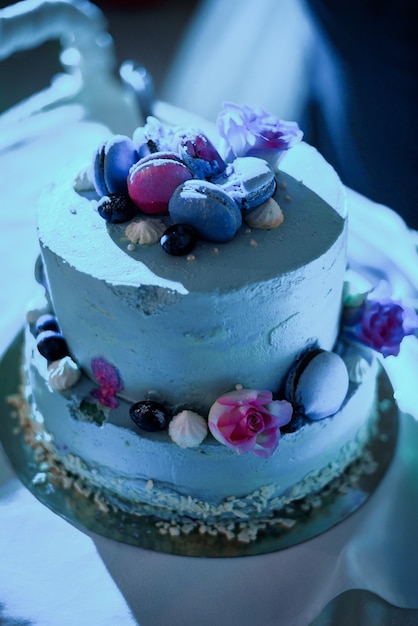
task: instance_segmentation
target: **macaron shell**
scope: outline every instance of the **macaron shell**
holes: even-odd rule
[[[305,415],[313,420],[319,420],[332,415],[338,411],[345,399],[349,385],[349,378],[347,368],[343,360],[338,354],[323,350],[313,357],[299,375],[294,390],[294,400],[297,405],[301,406]]]
[[[127,193],[127,178],[129,171],[132,166],[139,158],[138,154],[131,139],[122,135],[117,135],[112,138],[102,143],[95,152],[93,159],[93,173],[94,185],[98,195],[102,196],[113,193]]]
[[[220,243],[230,241],[235,235],[242,223],[242,215],[237,205],[223,190],[213,183],[199,180],[191,180],[186,182],[175,191],[169,203],[169,212],[172,219],[175,223],[183,223],[192,226],[201,237],[206,240]]]
[[[110,193],[127,193],[127,179],[131,166],[139,159],[138,154],[131,139],[118,134],[111,140],[107,142],[105,149],[104,177],[106,185]]]
[[[191,179],[192,175],[189,169],[182,163],[171,158],[153,158],[149,159],[145,158],[145,162],[140,161],[133,167],[129,173],[128,180],[128,191],[129,195],[133,201],[144,213],[164,215],[168,213],[168,203],[175,189],[184,182]]]
[[[237,203],[240,208],[244,211],[258,206],[269,199],[273,194],[275,190],[276,184],[274,173],[267,162],[261,159],[254,157],[237,157],[227,168],[224,174],[215,182],[222,187]]]
[[[185,164],[182,160],[178,154],[172,151],[159,151],[153,152],[148,154],[144,156],[138,161],[137,166],[139,167],[144,164],[152,161],[156,159],[160,159],[173,160],[180,163]]]

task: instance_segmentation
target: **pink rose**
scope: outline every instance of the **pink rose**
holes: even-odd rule
[[[385,357],[392,355],[398,356],[401,342],[405,336],[413,334],[418,327],[418,317],[412,309],[390,299],[388,292],[388,285],[382,282],[377,288],[367,294],[362,300],[358,306],[347,306],[343,312],[342,325],[343,334],[346,338],[356,340],[379,352]]]
[[[303,134],[296,122],[290,122],[278,119],[260,107],[254,108],[229,103],[225,103],[223,108],[218,117],[217,122],[218,132],[226,144],[229,154],[224,155],[228,161],[236,157],[247,156],[255,156],[269,160],[269,153],[276,158],[282,153],[302,140]]]
[[[273,401],[271,392],[243,389],[230,392],[220,397],[211,407],[208,418],[209,429],[214,437],[223,444],[239,453],[251,452],[261,457],[270,457],[275,451],[278,445],[280,433],[280,427],[288,423],[291,419],[293,410],[291,404],[285,400]]]

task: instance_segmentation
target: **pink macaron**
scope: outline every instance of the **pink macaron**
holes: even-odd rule
[[[128,191],[129,195],[138,208],[140,208],[144,213],[164,215],[168,213],[168,203],[175,189],[181,184],[193,177],[191,172],[183,162],[174,154],[157,152],[152,155],[148,155],[139,161],[131,168],[128,178]]]

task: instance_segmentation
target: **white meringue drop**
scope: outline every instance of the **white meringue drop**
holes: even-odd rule
[[[269,198],[268,200],[258,207],[252,210],[247,214],[245,216],[245,220],[250,228],[267,230],[277,228],[283,223],[284,219],[283,213],[278,203],[273,198]]]
[[[166,229],[166,227],[160,219],[149,219],[132,222],[126,227],[125,232],[126,237],[133,243],[143,245],[147,245],[155,243],[159,240]]]
[[[48,367],[48,383],[53,390],[59,392],[64,391],[74,386],[79,380],[81,376],[81,371],[75,362],[68,356],[67,356],[59,360],[52,362]]]
[[[183,448],[196,447],[204,440],[208,432],[207,422],[201,415],[189,410],[184,410],[172,418],[168,429],[169,435],[173,442]]]

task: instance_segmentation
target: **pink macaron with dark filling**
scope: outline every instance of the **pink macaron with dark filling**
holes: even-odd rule
[[[130,170],[128,178],[128,191],[129,195],[138,208],[148,214],[168,214],[168,203],[175,189],[180,185],[193,177],[191,172],[177,155],[165,152],[157,152],[141,159]]]

